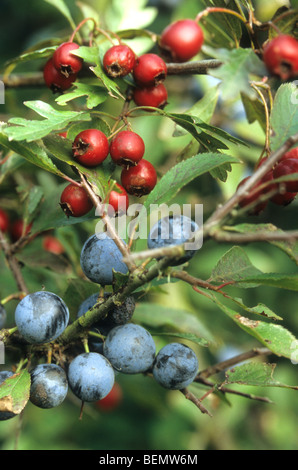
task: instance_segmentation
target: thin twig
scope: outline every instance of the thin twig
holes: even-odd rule
[[[196,405],[199,410],[204,414],[206,414],[211,417],[212,417],[212,415],[202,404],[200,400],[192,393],[186,388],[182,389],[180,391],[185,397],[185,398],[189,400]]]

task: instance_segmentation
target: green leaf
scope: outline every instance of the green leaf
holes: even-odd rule
[[[70,123],[76,121],[90,120],[90,114],[83,111],[78,112],[74,111],[65,111],[55,110],[51,105],[39,100],[37,101],[23,102],[26,106],[33,110],[41,116],[45,118],[44,120],[29,120],[22,118],[13,118],[9,120],[9,124],[16,124],[16,126],[7,126],[4,130],[5,134],[10,138],[8,140],[33,142],[42,138],[49,134],[50,132],[62,130]]]
[[[243,93],[241,93],[241,97],[245,110],[248,122],[251,124],[257,121],[260,125],[264,132],[266,132],[266,126],[265,109],[263,104],[256,96],[254,100]]]
[[[238,283],[243,284],[241,283],[250,284],[265,285],[267,286],[279,288],[287,290],[298,291],[298,274],[288,274],[270,273],[268,274],[263,274],[252,276],[248,276],[243,280],[238,280]]]
[[[221,82],[220,88],[224,99],[229,100],[238,98],[240,93],[243,93],[251,99],[255,99],[256,93],[250,86],[251,75],[255,75],[263,77],[266,73],[264,64],[257,56],[252,49],[246,49],[238,48],[231,51],[224,49],[215,50],[205,46],[204,52],[222,61],[223,65],[216,69],[209,71],[209,74],[223,81]]]
[[[283,16],[283,13],[287,12],[289,8],[281,7],[276,13],[272,19],[272,20],[282,34],[289,35],[293,36],[297,38],[298,11],[293,9],[291,12],[291,14]],[[272,26],[269,30],[269,41],[280,34]],[[294,4],[293,7],[294,9]]]
[[[158,11],[155,7],[147,7],[147,0],[126,0],[124,9],[123,0],[115,0],[110,3],[106,13],[106,21],[108,28],[113,31],[135,28],[140,29],[146,27],[153,22],[157,15]]]
[[[273,376],[276,364],[272,364],[253,362],[249,362],[242,365],[233,368],[225,372],[226,379],[224,383],[227,384],[231,384],[235,383],[243,385],[263,387],[274,387],[287,388],[295,390],[298,390],[298,386],[292,386],[284,384],[275,380]]]
[[[150,328],[151,331],[156,333],[156,335],[169,334],[167,335],[183,334],[185,339],[190,339],[190,334],[192,342],[195,338],[196,342],[202,346],[208,346],[210,342],[215,342],[212,336],[195,315],[186,310],[173,308],[154,303],[141,302],[137,304],[134,314],[134,320]]]
[[[272,129],[271,146],[272,151],[276,150],[290,137],[298,133],[298,93],[296,83],[288,83],[280,86],[275,96],[274,103],[271,115],[271,125]]]
[[[24,158],[23,158],[19,155],[15,153],[12,153],[9,157],[7,161],[0,166],[0,184],[2,184],[6,177],[7,177],[12,174],[24,164],[25,162]],[[0,136],[0,142],[1,140],[1,134]]]
[[[63,295],[64,300],[69,309],[72,318],[76,319],[79,306],[85,300],[90,296],[95,293],[99,293],[99,289],[98,285],[86,280],[76,278],[72,279],[69,279],[67,287]]]
[[[37,208],[44,194],[42,188],[39,186],[34,186],[30,191],[27,204],[27,209],[29,217],[31,215],[32,215]]]
[[[297,340],[293,334],[283,327],[279,325],[260,321],[254,321],[242,316],[230,308],[223,304],[213,295],[212,299],[221,310],[228,316],[242,329],[261,343],[278,356],[282,356],[291,359],[293,358],[293,346],[298,344]]]
[[[87,95],[86,105],[88,109],[92,109],[102,103],[107,99],[107,93],[105,89],[97,85],[87,84],[78,82],[74,82],[75,90],[68,93],[64,93],[57,98],[56,101],[59,105],[64,106],[70,101]]]
[[[270,308],[265,305],[261,303],[254,307],[249,307],[245,305],[241,299],[229,297],[231,300],[246,311],[250,313],[258,315],[275,320],[283,320],[280,316],[276,315]]]
[[[160,180],[152,191],[147,197],[144,203],[143,210],[140,211],[139,219],[145,215],[151,204],[160,204],[167,203],[176,196],[180,189],[199,176],[206,173],[223,164],[228,163],[239,163],[239,161],[234,157],[224,154],[214,153],[205,153],[203,154],[199,154],[184,161],[180,162],[170,169]]]
[[[37,50],[30,51],[26,52],[15,58],[11,59],[5,63],[5,66],[8,67],[12,65],[16,65],[29,61],[36,60],[49,57],[53,54],[56,49],[56,46],[49,46],[51,47],[47,47]]]
[[[25,266],[36,269],[41,268],[48,269],[58,274],[66,274],[71,272],[71,267],[68,261],[62,256],[58,255],[45,251],[39,250],[38,252],[34,251],[26,252],[21,253],[16,256],[19,261]]]
[[[204,122],[199,118],[195,116],[191,116],[186,114],[168,113],[164,112],[164,116],[165,115],[171,119],[178,125],[184,129],[189,133],[208,151],[215,151],[219,149],[228,149],[228,148],[224,141],[230,142],[234,144],[248,146],[243,141],[233,136],[219,128],[210,125]]]
[[[152,336],[159,336],[164,337],[162,336],[167,336],[175,338],[180,338],[178,339],[190,341],[198,345],[204,347],[208,347],[210,343],[203,338],[200,338],[197,336],[191,333],[174,332],[168,331],[170,332],[164,332],[156,331],[158,332],[151,331]]]
[[[272,224],[250,224],[244,223],[246,224],[241,224],[228,228],[228,230],[240,233],[254,233],[268,231],[268,233],[276,232],[280,233],[284,233],[284,231],[278,228]],[[298,265],[298,240],[291,241],[293,240],[279,241],[272,241],[268,240],[267,242],[277,247],[284,252]]]
[[[27,370],[23,370],[23,371],[10,377],[3,382],[0,386],[0,411],[9,412],[13,413],[16,415],[20,414],[25,407],[29,399],[30,393],[30,389],[31,381],[29,372]]]
[[[234,246],[224,254],[215,267],[212,271],[210,279],[211,282],[216,283],[222,284],[228,282],[236,283],[239,282],[243,282],[242,287],[246,286],[247,283],[249,287],[254,287],[253,282],[246,283],[246,279],[249,277],[256,276],[262,274],[260,270],[253,266],[246,253],[241,247]]]
[[[76,29],[76,25],[73,19],[69,9],[63,0],[43,0],[45,1],[53,6],[59,10],[65,17],[68,21],[72,29]]]
[[[3,133],[4,127],[0,127],[0,144],[6,148],[13,151],[18,154],[24,158],[29,162],[45,170],[55,174],[63,177],[64,175],[55,165],[51,159],[47,155],[43,147],[36,142],[31,142],[29,146],[29,144],[22,143],[14,141],[9,141],[6,135]]]

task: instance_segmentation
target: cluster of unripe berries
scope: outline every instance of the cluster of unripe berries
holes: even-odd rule
[[[248,207],[248,212],[253,215],[258,215],[266,208],[269,200],[275,204],[285,206],[291,203],[295,198],[298,192],[298,178],[290,181],[278,182],[272,182],[275,180],[298,173],[298,146],[285,153],[278,163],[274,167],[274,168],[267,172],[261,179],[240,202],[240,207]],[[250,177],[245,177],[239,184],[237,189],[243,185]],[[258,168],[266,161],[266,157],[259,162]],[[259,200],[264,197],[264,200]]]
[[[101,131],[97,129],[88,129],[81,132],[76,136],[72,145],[73,158],[85,167],[95,167],[99,165],[110,155],[113,162],[117,165],[122,167],[121,178],[121,185],[117,183],[115,189],[110,190],[108,202],[108,209],[112,212],[108,215],[119,215],[126,212],[129,204],[129,195],[140,197],[149,194],[155,186],[157,181],[157,175],[154,166],[147,160],[143,158],[145,151],[145,145],[143,139],[136,133],[130,130],[120,131],[112,140],[110,144],[105,134]],[[61,195],[60,202],[62,208],[68,216],[79,217],[88,213],[92,209],[93,204],[84,188],[70,183],[64,190]]]

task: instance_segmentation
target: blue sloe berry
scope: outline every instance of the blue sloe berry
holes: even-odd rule
[[[91,352],[87,353],[82,353],[73,359],[69,366],[68,373],[68,379],[69,385],[74,394],[81,400],[85,402],[92,402],[97,401],[105,397],[110,392],[114,385],[115,375],[113,368],[107,358],[100,354],[95,352]]]
[[[196,376],[198,371],[198,360],[196,355],[193,350],[184,344],[176,343],[170,343],[162,348],[157,355],[153,368],[153,376],[158,383],[165,388],[173,390],[180,390],[186,387],[191,383],[192,383]]]
[[[68,390],[68,385],[66,373],[61,367],[55,364],[38,364],[31,372],[31,377],[30,400],[35,406],[45,409],[56,407],[62,403],[66,397]]]
[[[19,332],[29,343],[36,344],[42,344],[52,341],[61,335],[68,324],[69,318],[69,312],[68,308],[62,299],[52,292],[40,291],[28,295],[21,300],[16,309],[15,314],[15,321]]]
[[[122,260],[123,256],[113,240],[104,232],[91,236],[85,243],[82,249],[80,260],[82,269],[84,273],[92,282],[97,283],[103,286],[112,285],[114,276],[113,275],[113,270],[125,274],[128,272],[127,265]]]
[[[181,245],[187,242],[199,228],[197,224],[188,217],[181,215],[165,216],[157,222],[152,228],[149,234],[147,242],[148,248],[151,249],[169,247],[175,245]],[[172,266],[182,264],[190,260],[196,254],[196,249],[192,250],[187,250],[184,256],[170,263]]]
[[[109,360],[114,368],[119,371],[126,374],[135,374],[145,372],[152,367],[155,357],[155,353],[156,349],[154,341],[150,333],[144,328],[138,325],[130,323],[118,326],[112,329],[108,334],[104,343],[104,354]]]

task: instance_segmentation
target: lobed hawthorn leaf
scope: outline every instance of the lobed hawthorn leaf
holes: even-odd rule
[[[25,407],[29,399],[30,394],[30,390],[31,380],[29,372],[27,370],[23,370],[23,371],[10,377],[3,382],[0,386],[0,411],[9,412],[13,413],[17,415],[21,413]]]
[[[17,124],[14,126],[8,126],[4,128],[4,132],[8,137],[10,141],[20,141],[33,142],[43,138],[53,131],[59,131],[63,129],[72,122],[77,121],[90,121],[90,114],[83,111],[78,112],[74,111],[63,111],[57,110],[47,103],[37,100],[38,101],[23,102],[27,107],[33,110],[41,116],[45,118],[44,120],[29,120],[22,118],[13,118],[9,120],[9,124]]]
[[[272,151],[276,150],[290,137],[298,133],[298,90],[295,83],[287,83],[280,86],[276,93],[270,121],[272,130],[271,142],[270,142]]]
[[[268,231],[268,233],[276,232],[280,233],[284,233],[284,231],[269,223],[267,224],[253,224],[243,223],[245,224],[240,224],[232,227],[228,227],[228,230],[239,233],[254,233]],[[273,241],[269,240],[267,242],[277,247],[287,254],[298,266],[298,240]]]
[[[255,75],[263,77],[266,73],[265,66],[252,49],[246,49],[240,48],[231,50],[223,49],[219,49],[215,50],[208,46],[204,46],[203,51],[209,55],[222,61],[224,63],[219,68],[209,71],[209,74],[221,80],[220,88],[224,99],[229,100],[238,98],[240,93],[243,93],[251,99],[256,99],[256,93],[250,85],[250,81],[251,75]]]
[[[62,171],[59,170],[50,158],[49,158],[42,145],[37,142],[31,142],[30,144],[16,141],[9,141],[6,134],[4,134],[4,125],[0,129],[0,144],[7,149],[11,150],[25,159],[29,162],[41,168],[58,176],[64,177],[65,176]]]
[[[74,82],[75,89],[69,93],[65,93],[56,98],[56,102],[61,106],[67,105],[69,101],[86,96],[87,97],[86,101],[86,105],[88,109],[92,109],[105,101],[108,97],[107,93],[103,87],[96,85],[77,82]]]
[[[276,364],[272,364],[255,362],[248,362],[244,364],[233,368],[228,370],[225,374],[226,378],[224,384],[232,384],[236,383],[238,384],[251,386],[270,387],[277,387],[298,390],[298,386],[293,386],[285,384],[275,380],[273,376]]]
[[[221,303],[215,296],[211,296],[214,303],[244,331],[256,339],[262,344],[264,345],[271,351],[278,356],[282,356],[290,359],[293,358],[293,345],[297,345],[298,341],[290,331],[279,325],[262,321],[257,321],[249,319],[246,317],[242,316],[232,309]]]

